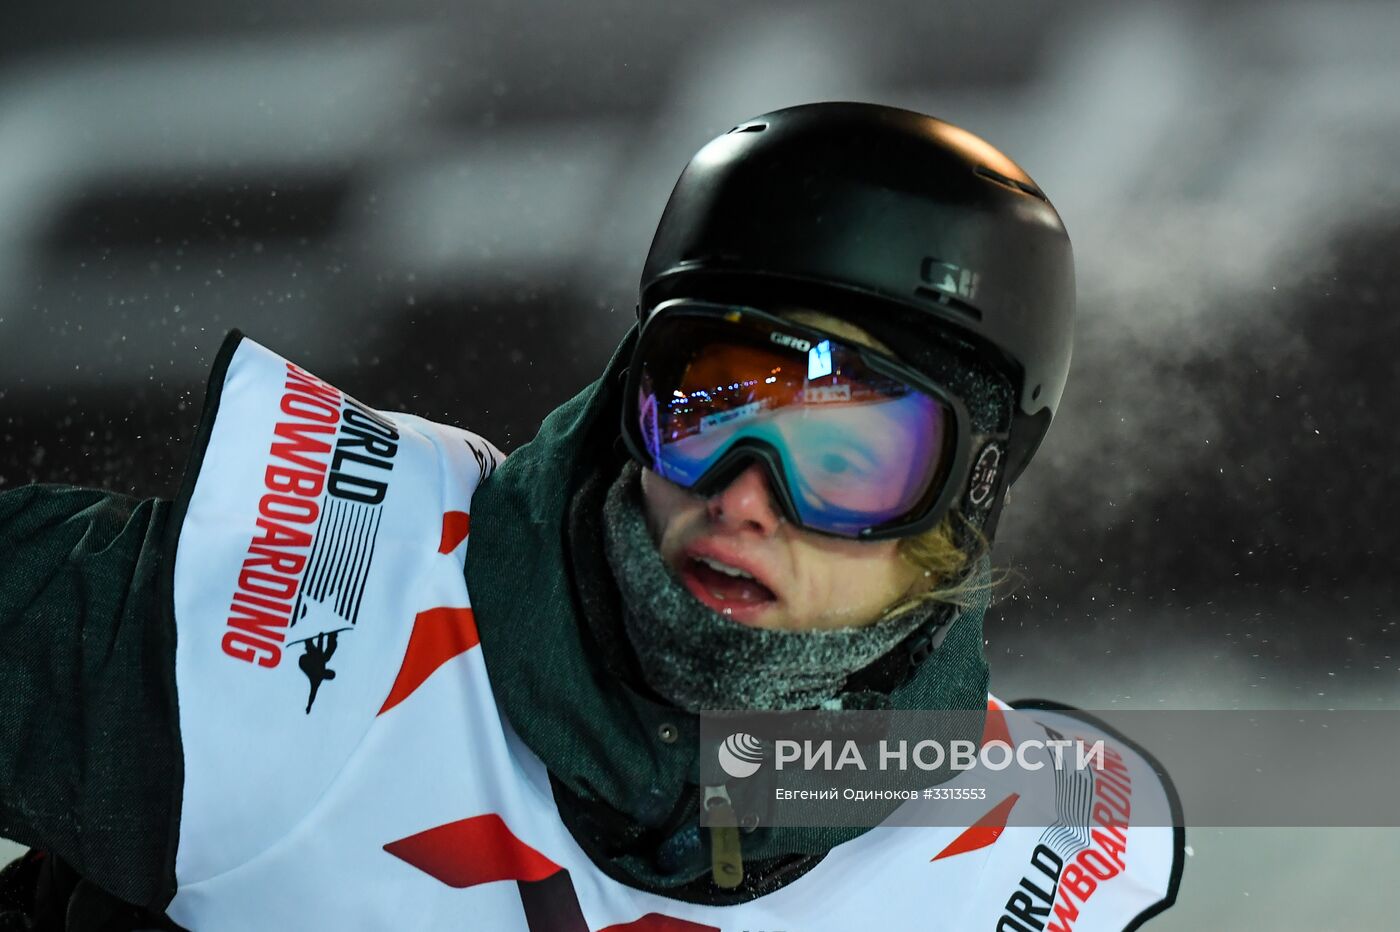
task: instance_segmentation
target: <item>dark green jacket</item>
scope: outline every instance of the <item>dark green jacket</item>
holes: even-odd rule
[[[169,504],[94,490],[38,485],[0,492],[0,765],[0,836],[50,852],[44,863],[32,858],[0,875],[0,917],[22,907],[38,879],[64,888],[47,903],[57,922],[73,903],[108,913],[121,907],[103,902],[94,885],[125,901],[161,912],[174,892],[174,850],[182,785],[181,754],[174,680],[174,630],[159,607]],[[77,879],[68,868],[91,880],[70,897]]]
[[[805,871],[831,847],[860,833],[858,829],[760,829],[743,835],[746,884],[724,896],[710,883],[708,842],[698,826],[697,720],[654,697],[642,683],[622,631],[620,601],[602,553],[601,498],[623,461],[619,443],[620,380],[635,336],[630,334],[598,381],[548,416],[535,440],[513,453],[479,489],[473,502],[467,579],[488,669],[500,704],[519,735],[549,767],[565,822],[597,862],[620,880],[683,898],[715,902],[755,897]],[[0,745],[0,835],[51,852],[83,877],[122,900],[160,912],[173,894],[182,761],[173,670],[175,634],[161,600],[169,534],[169,503],[82,489],[35,485],[0,493]],[[987,672],[982,653],[982,604],[963,611],[942,643],[906,683],[904,657],[865,682],[859,705],[902,708],[985,708]]]

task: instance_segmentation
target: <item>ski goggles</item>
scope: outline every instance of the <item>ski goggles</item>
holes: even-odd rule
[[[664,478],[703,497],[718,493],[754,460],[765,466],[778,505],[788,520],[805,529],[843,538],[882,539],[911,535],[933,527],[948,510],[966,478],[970,444],[968,418],[961,402],[925,377],[875,349],[755,309],[680,299],[663,303],[650,316],[640,334],[625,388],[623,436],[632,457]]]

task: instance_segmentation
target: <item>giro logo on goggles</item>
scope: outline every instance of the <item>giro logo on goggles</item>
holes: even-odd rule
[[[774,331],[770,333],[770,340],[775,343],[793,348],[801,352],[808,352],[812,344],[807,340],[784,333]]]

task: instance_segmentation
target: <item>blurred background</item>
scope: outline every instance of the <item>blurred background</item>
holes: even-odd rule
[[[741,120],[778,107],[825,99],[870,100],[928,112],[980,134],[1016,159],[1054,199],[1076,244],[1081,300],[1074,368],[1056,423],[1003,520],[995,558],[1022,580],[987,622],[994,691],[1008,699],[1042,695],[1086,708],[1396,708],[1400,701],[1396,508],[1400,270],[1400,8],[1392,2],[935,2],[650,4],[639,2],[346,2],[167,4],[131,0],[7,9],[0,54],[0,488],[37,481],[91,484],[148,497],[174,494],[216,347],[233,326],[373,405],[470,427],[509,451],[530,439],[542,416],[594,378],[632,321],[642,260],[672,184],[694,150]],[[1150,928],[1394,928],[1383,894],[1400,864],[1400,831],[1194,830],[1179,905]]]

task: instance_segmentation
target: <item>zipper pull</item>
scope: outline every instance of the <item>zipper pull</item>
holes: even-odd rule
[[[703,805],[708,818],[712,852],[712,874],[715,884],[722,889],[734,889],[743,882],[743,867],[740,836],[738,821],[725,786],[704,786]]]

